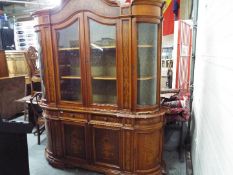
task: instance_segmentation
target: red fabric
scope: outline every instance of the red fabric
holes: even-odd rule
[[[174,18],[173,7],[173,3],[170,3],[168,7],[164,13],[163,16],[164,16],[163,25],[163,36],[173,34],[174,32]]]
[[[178,89],[182,89],[184,92],[185,90],[187,91],[189,90],[190,74],[190,68],[192,41],[192,31],[191,26],[184,21],[178,21],[179,23],[178,35],[177,52],[177,62],[176,81],[176,88]]]
[[[179,94],[172,96],[161,104],[162,106],[167,107],[168,107],[168,111],[166,113],[166,118],[177,120],[188,121],[190,117],[190,108],[189,104],[190,100],[190,95],[187,93],[185,93],[181,90],[179,93]]]

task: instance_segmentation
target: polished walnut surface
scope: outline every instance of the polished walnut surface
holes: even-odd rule
[[[46,157],[50,164],[58,168],[71,167],[80,167],[108,174],[161,174],[162,162],[164,111],[160,107],[160,72],[161,40],[161,23],[163,2],[159,0],[136,0],[127,6],[121,7],[115,2],[108,0],[64,0],[62,6],[56,9],[40,11],[34,14],[40,24],[35,27],[40,37],[41,48],[42,78],[42,83],[45,87],[43,104],[48,140],[46,151]]]

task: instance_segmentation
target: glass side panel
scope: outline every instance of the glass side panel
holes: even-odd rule
[[[38,54],[39,66],[40,70],[41,84],[41,85],[42,96],[45,100],[46,98],[45,83],[44,85],[45,82],[44,69],[44,64],[42,54],[43,56],[42,52],[42,48],[41,45],[42,47],[41,38],[41,33],[39,32],[37,32],[37,34],[38,48],[37,46]]]
[[[140,105],[145,106],[150,105],[154,105],[158,102],[156,102],[157,80],[157,36],[158,28],[157,24],[143,23],[138,23],[138,45],[137,50],[138,54],[137,63],[137,104]]]
[[[90,53],[91,67],[92,89],[92,97],[93,103],[106,104],[116,104],[116,47],[116,26],[112,25],[104,25],[96,22],[90,19]]]
[[[77,21],[71,25],[67,27],[60,30],[56,30],[57,43],[58,47],[58,58],[59,68],[60,88],[61,100],[81,102],[82,98],[81,93],[81,83],[80,62],[80,58],[79,37],[79,22]]]

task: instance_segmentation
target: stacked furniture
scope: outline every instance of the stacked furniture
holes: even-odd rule
[[[5,52],[7,63],[8,68],[9,72],[9,76],[28,76],[29,72],[26,60],[25,53],[27,52],[23,51],[9,50],[7,51],[5,51]]]
[[[64,0],[61,6],[55,9],[39,11],[34,15],[39,24],[36,28],[40,41],[41,48],[39,52],[42,68],[43,99],[43,107],[48,139],[46,151],[46,157],[50,164],[57,168],[72,167],[80,167],[108,174],[153,174],[158,175],[162,174],[163,127],[164,123],[164,112],[160,106],[161,34],[161,27],[163,0],[135,0],[127,6],[122,7],[114,1],[106,0]]]
[[[4,175],[14,175],[19,174],[28,175],[30,174],[29,169],[28,153],[27,138],[27,133],[31,133],[32,129],[33,129],[33,125],[29,123],[12,121],[3,121],[0,116],[0,166],[1,174]]]
[[[17,100],[24,97],[25,93],[25,77],[23,76],[18,76],[16,77],[4,77],[0,78],[0,116],[5,119],[9,119],[15,116],[16,114],[21,113],[22,113],[24,109],[24,105],[21,103],[15,101]]]

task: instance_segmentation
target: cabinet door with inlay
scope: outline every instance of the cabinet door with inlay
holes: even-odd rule
[[[92,126],[92,136],[93,144],[92,142],[93,148],[93,158],[94,164],[102,166],[105,166],[115,168],[120,168],[120,140],[121,142],[120,135],[120,129],[118,128],[113,128],[109,129],[105,127],[98,126],[96,125],[97,126]]]
[[[64,123],[63,127],[64,131],[65,152],[65,156],[68,158],[75,159],[83,161],[87,161],[87,157],[86,142],[87,140],[85,136],[86,136],[86,129],[85,125],[79,125]]]

